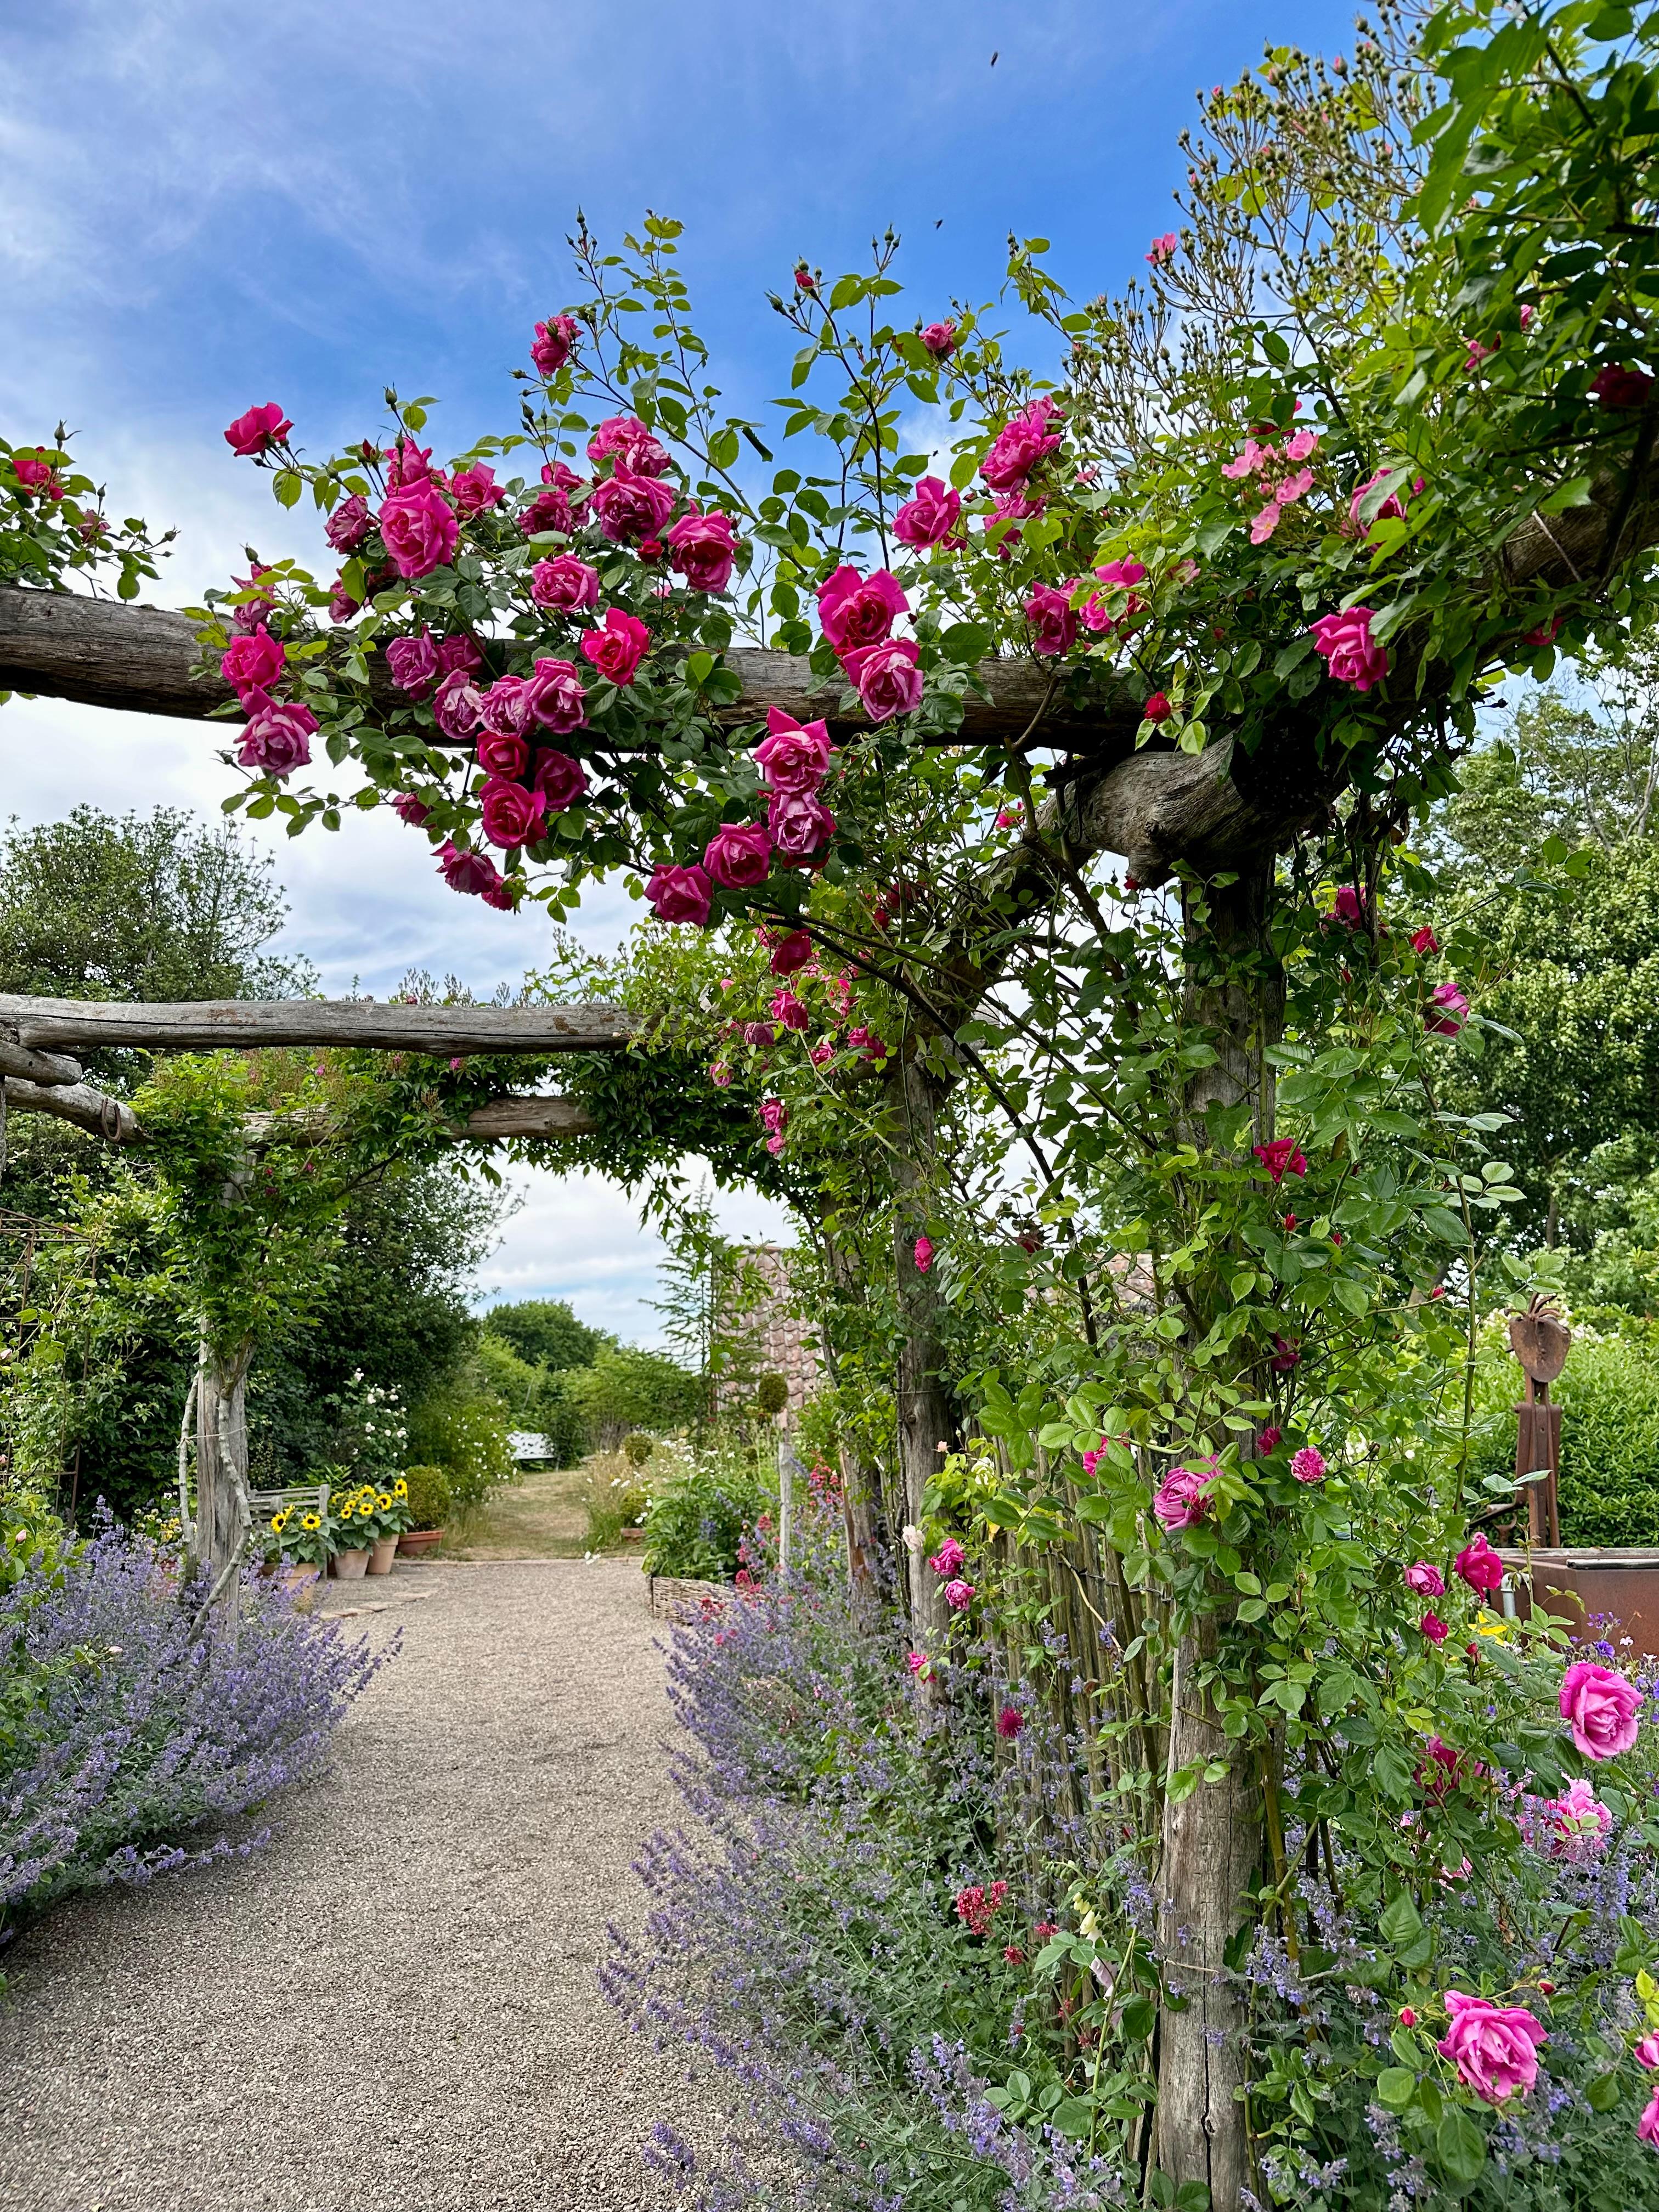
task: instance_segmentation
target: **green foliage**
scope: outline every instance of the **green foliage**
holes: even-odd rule
[[[768,1510],[771,1492],[755,1451],[734,1442],[678,1450],[677,1467],[659,1479],[645,1507],[645,1570],[648,1574],[729,1581],[739,1565],[739,1547],[762,1513]]]
[[[481,1506],[492,1489],[519,1479],[507,1438],[508,1424],[503,1406],[477,1362],[468,1362],[412,1407],[409,1417],[408,1449],[412,1462],[441,1466],[448,1479],[454,1506],[464,1512]]]
[[[771,1419],[784,1410],[788,1396],[788,1383],[781,1374],[769,1371],[761,1374],[757,1383],[755,1402],[757,1413],[763,1419]]]
[[[0,585],[68,590],[71,576],[80,580],[112,571],[116,595],[124,601],[137,599],[143,580],[157,579],[156,561],[176,532],[169,531],[156,541],[137,517],[113,522],[105,511],[105,489],[78,469],[69,450],[70,434],[60,422],[51,441],[28,446],[0,441]]]
[[[408,1467],[404,1474],[411,1528],[417,1529],[443,1528],[447,1520],[453,1502],[448,1474],[443,1467],[422,1464]]]
[[[640,1473],[640,1464],[624,1457],[621,1468],[610,1455],[597,1455],[589,1459],[583,1498],[587,1519],[586,1548],[598,1553],[615,1547],[628,1532],[638,1528],[647,1510],[649,1494]]]
[[[645,1429],[659,1435],[700,1421],[706,1407],[702,1382],[665,1354],[635,1346],[604,1346],[590,1367],[574,1370],[562,1378],[572,1404],[578,1409],[596,1450],[615,1449],[629,1431]]]
[[[655,1448],[654,1440],[649,1436],[637,1431],[629,1434],[623,1438],[621,1449],[624,1457],[631,1467],[642,1468],[651,1457]]]
[[[580,1322],[567,1302],[537,1298],[495,1306],[481,1316],[485,1337],[500,1339],[524,1364],[556,1371],[590,1365],[606,1340],[605,1333]]]

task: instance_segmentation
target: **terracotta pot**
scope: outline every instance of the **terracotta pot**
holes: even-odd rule
[[[319,1569],[311,1563],[288,1563],[281,1568],[280,1577],[283,1588],[287,1591],[296,1592],[305,1589],[319,1578]]]
[[[332,1557],[330,1565],[331,1574],[337,1579],[356,1579],[364,1577],[368,1563],[370,1554],[367,1549],[346,1549],[337,1552]]]
[[[432,1551],[442,1541],[444,1534],[442,1528],[404,1531],[398,1540],[398,1551],[400,1557],[421,1557]]]
[[[369,1575],[378,1576],[390,1574],[398,1547],[399,1537],[395,1534],[375,1541],[373,1547],[367,1571]]]
[[[1574,1635],[1605,1636],[1617,1644],[1622,1634],[1632,1637],[1637,1655],[1659,1655],[1659,1552],[1649,1547],[1568,1546],[1531,1553],[1531,1581],[1528,1581],[1526,1553],[1507,1548],[1499,1554],[1514,1577],[1516,1609],[1525,1618],[1535,1597],[1552,1616],[1567,1620]],[[1592,1619],[1617,1626],[1589,1626]]]

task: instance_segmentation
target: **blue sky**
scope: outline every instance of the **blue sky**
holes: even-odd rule
[[[46,436],[61,415],[118,507],[181,531],[157,599],[177,605],[224,577],[244,544],[320,561],[320,541],[303,516],[283,517],[259,473],[232,459],[219,433],[248,404],[278,398],[313,452],[375,427],[384,385],[441,398],[430,425],[442,453],[513,424],[531,324],[574,295],[564,240],[579,204],[602,237],[615,238],[648,207],[684,221],[683,261],[720,382],[757,416],[786,380],[790,336],[764,304],[802,253],[829,271],[857,264],[890,222],[905,240],[898,271],[923,319],[998,290],[1008,232],[1049,238],[1054,270],[1080,295],[1118,288],[1165,228],[1195,90],[1255,64],[1267,39],[1339,52],[1351,40],[1350,9],[1323,0],[1024,0],[1024,5],[681,0],[582,5],[570,0],[297,0],[261,14],[194,0],[61,0],[0,16],[0,71],[15,94],[0,112],[0,259],[9,340],[0,360],[0,430],[14,441]],[[410,963],[455,973],[483,991],[536,962],[537,926],[453,897],[433,878],[422,840],[383,817],[278,851],[295,913],[290,935],[322,968],[325,988],[388,990]],[[206,730],[40,702],[0,714],[6,812],[46,820],[82,799],[118,807],[186,802],[211,812],[231,786]],[[481,1288],[507,1295],[568,1294],[591,1320],[647,1336],[656,1249],[619,1196],[592,1181],[535,1174]],[[583,927],[609,943],[631,918],[620,893],[598,895]],[[777,1228],[763,1206],[735,1200],[730,1219],[742,1234]]]

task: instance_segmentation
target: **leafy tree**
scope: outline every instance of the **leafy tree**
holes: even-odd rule
[[[608,1340],[605,1333],[580,1322],[568,1302],[538,1298],[493,1306],[481,1319],[485,1335],[500,1339],[521,1361],[554,1371],[589,1366]]]
[[[571,1400],[580,1411],[596,1449],[615,1449],[626,1434],[635,1430],[659,1433],[692,1425],[702,1419],[706,1404],[704,1378],[688,1370],[665,1354],[635,1346],[605,1346],[587,1368],[573,1370],[564,1378]]]

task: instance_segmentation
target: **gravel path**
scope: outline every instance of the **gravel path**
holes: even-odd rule
[[[399,1601],[344,1626],[382,1644],[401,1628],[404,1647],[352,1712],[327,1775],[274,1808],[275,1842],[264,1851],[171,1883],[71,1901],[22,1938],[4,1960],[11,1989],[0,2005],[0,2207],[17,2212],[622,2212],[658,2202],[639,2147],[658,2118],[709,2142],[710,2122],[672,2063],[618,2026],[594,1985],[608,1918],[637,1928],[643,1905],[629,1863],[643,1838],[675,1809],[660,1747],[669,1717],[638,1565],[620,1561],[401,1567],[392,1583],[356,1587]]]

